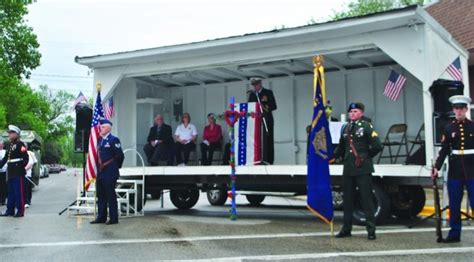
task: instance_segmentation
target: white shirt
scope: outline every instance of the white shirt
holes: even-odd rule
[[[178,139],[190,141],[193,137],[194,136],[198,135],[196,127],[192,124],[190,122],[186,128],[184,125],[185,124],[181,124],[176,128],[175,135],[176,136],[180,138]]]
[[[3,159],[4,155],[5,157],[6,152],[6,151],[7,150],[3,149],[1,150],[0,151],[0,159]],[[7,168],[7,162],[0,170],[0,172],[6,172]]]
[[[34,153],[30,151],[27,151],[29,156],[29,160],[25,168],[26,170],[26,175],[27,177],[31,177],[32,175],[32,168],[35,163],[37,163],[37,160]]]

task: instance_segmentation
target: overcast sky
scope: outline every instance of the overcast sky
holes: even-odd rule
[[[28,24],[32,26],[38,37],[42,56],[41,65],[34,72],[29,82],[34,89],[41,84],[46,84],[53,90],[67,90],[74,94],[82,91],[87,95],[91,93],[93,88],[92,75],[88,75],[88,68],[74,63],[74,57],[118,52],[205,40],[249,33],[272,30],[283,25],[290,27],[305,25],[312,19],[321,22],[327,20],[334,10],[342,10],[350,0],[179,0],[38,0],[29,6],[29,14],[26,18]]]

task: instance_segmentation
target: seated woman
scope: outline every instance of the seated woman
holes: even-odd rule
[[[209,113],[207,117],[209,123],[204,129],[203,137],[203,141],[200,146],[201,146],[202,165],[211,165],[213,158],[213,154],[216,149],[221,149],[222,145],[221,143],[222,139],[222,131],[221,126],[215,123],[216,121],[215,117],[213,113]]]
[[[176,128],[175,135],[176,142],[175,144],[176,158],[178,166],[183,166],[187,165],[191,151],[195,150],[195,141],[198,135],[196,127],[192,124],[190,122],[191,119],[189,113],[184,113],[182,117],[182,123]],[[182,159],[184,154],[184,160]]]

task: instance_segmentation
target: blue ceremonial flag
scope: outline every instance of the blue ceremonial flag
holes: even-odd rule
[[[329,162],[333,156],[331,138],[328,122],[325,111],[325,106],[327,101],[325,89],[324,70],[321,57],[318,56],[314,58],[315,65],[313,87],[313,113],[311,131],[309,138],[308,156],[307,193],[307,207],[321,219],[332,226],[333,214],[333,208],[331,186],[329,167]]]

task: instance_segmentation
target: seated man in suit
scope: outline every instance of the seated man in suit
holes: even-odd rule
[[[161,115],[157,115],[154,120],[155,123],[153,127],[150,128],[149,134],[147,139],[147,143],[144,147],[144,151],[147,157],[148,163],[153,166],[157,166],[159,161],[166,161],[168,166],[172,166],[174,161],[173,152],[173,145],[172,130],[170,126],[165,124]]]

